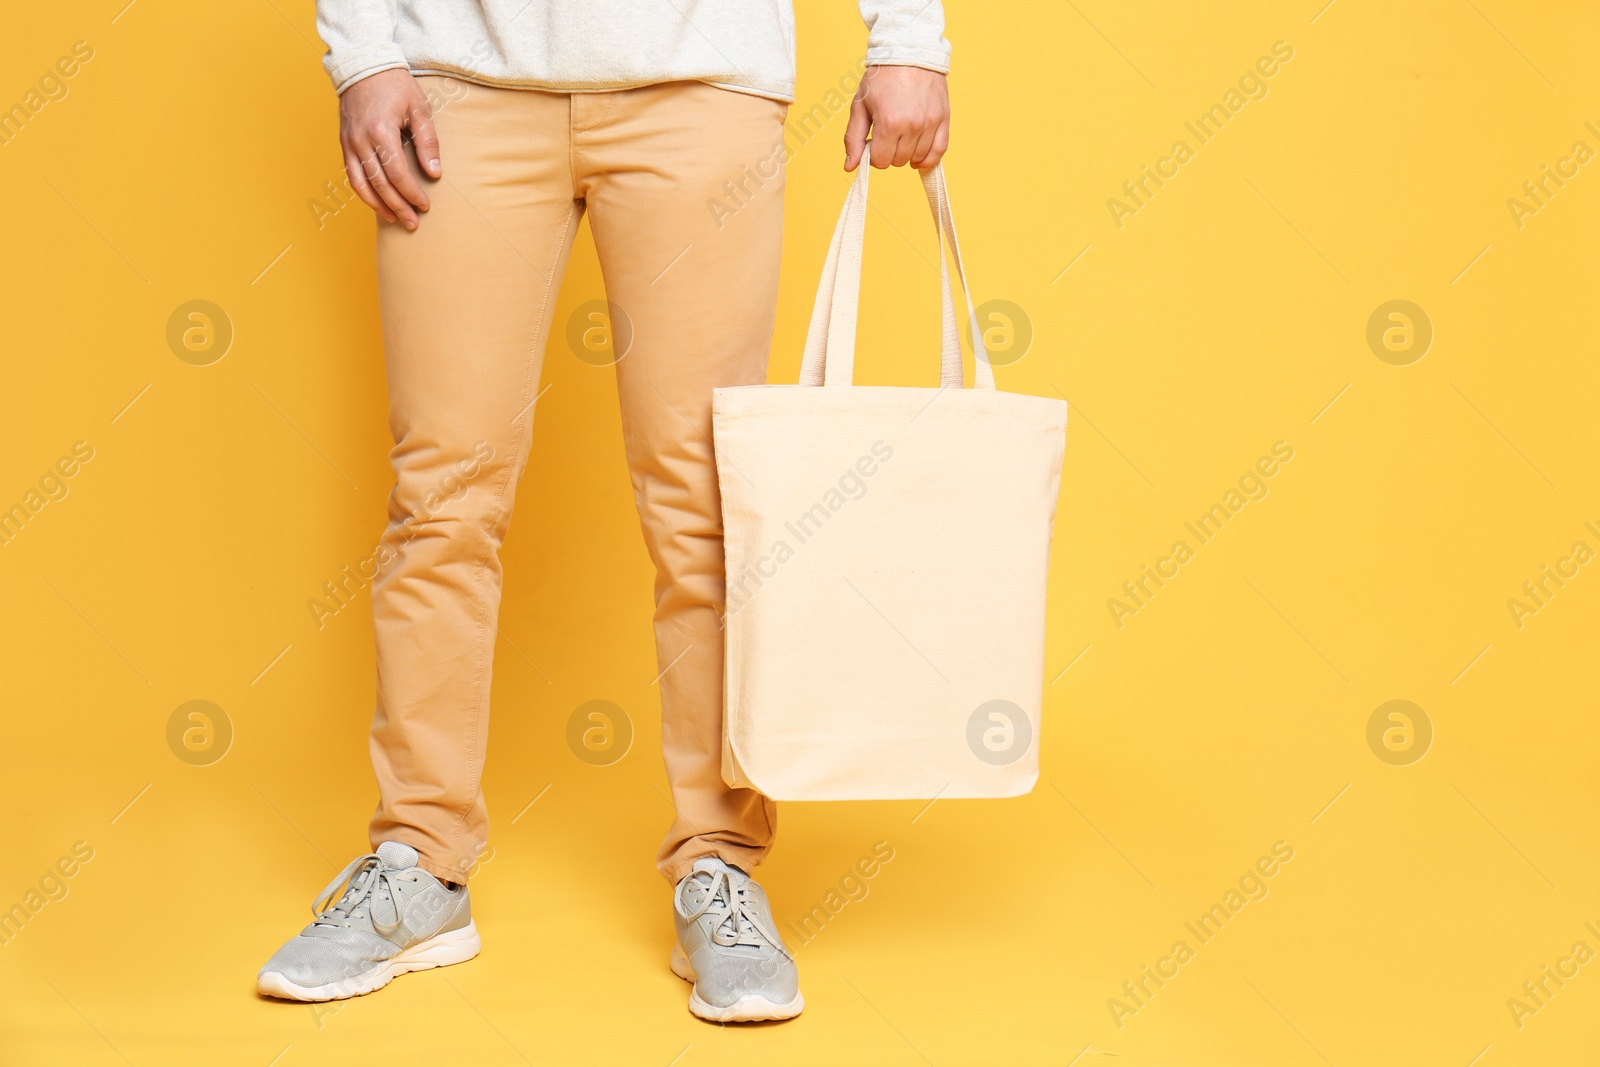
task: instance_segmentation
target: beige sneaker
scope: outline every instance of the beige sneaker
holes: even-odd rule
[[[804,1008],[795,960],[776,933],[767,899],[759,885],[741,870],[713,857],[697,860],[690,874],[680,881],[673,895],[678,941],[669,963],[675,975],[694,983],[688,1006],[697,1017],[716,1022],[782,1020],[796,1017]]]
[[[417,850],[397,841],[382,842],[376,852],[354,859],[313,902],[314,922],[280,948],[258,974],[258,991],[265,995],[301,1001],[329,1001],[366,994],[385,986],[398,974],[468,961],[480,952],[481,943],[472,919],[467,887],[451,888],[418,866]]]

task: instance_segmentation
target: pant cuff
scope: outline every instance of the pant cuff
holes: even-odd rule
[[[691,872],[693,865],[697,860],[710,856],[750,873],[763,861],[769,849],[745,847],[712,841],[691,841],[685,843],[671,858],[660,865],[659,869],[668,882],[674,886]]]
[[[446,862],[447,857],[442,857],[432,850],[433,846],[423,835],[409,833],[403,828],[398,827],[384,831],[383,839],[396,841],[409,845],[418,851],[419,857],[416,865],[442,881],[465,884],[475,864],[469,861],[463,867],[459,861],[455,863]],[[379,842],[374,842],[371,848],[376,849]]]

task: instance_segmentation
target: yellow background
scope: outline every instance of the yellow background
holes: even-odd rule
[[[318,226],[307,203],[341,175],[334,98],[319,67],[311,4],[99,0],[10,11],[0,45],[0,104],[17,100],[79,39],[96,55],[1,153],[5,388],[0,396],[0,504],[11,505],[79,439],[95,456],[1,553],[5,727],[3,909],[82,840],[95,855],[0,953],[0,1061],[21,1064],[335,1064],[400,1052],[430,1063],[632,1063],[1121,1064],[1578,1064],[1600,1035],[1600,963],[1590,962],[1519,1029],[1506,1002],[1600,926],[1595,694],[1600,564],[1590,563],[1519,630],[1506,602],[1600,523],[1593,313],[1600,163],[1590,163],[1519,229],[1505,203],[1600,124],[1592,7],[1486,1],[1174,4],[949,2],[954,126],[948,172],[977,296],[1025,308],[1036,340],[1000,383],[1073,403],[1053,561],[1042,780],[1017,802],[784,805],[778,849],[761,872],[786,930],[881,840],[896,857],[799,952],[808,1012],[784,1027],[713,1028],[687,1015],[685,986],[668,973],[669,895],[649,862],[669,815],[658,751],[649,575],[625,475],[611,372],[577,360],[562,339],[571,310],[603,295],[591,244],[582,236],[557,307],[530,469],[509,543],[489,775],[495,850],[474,884],[484,955],[329,1010],[257,999],[255,969],[302,922],[312,892],[359,850],[374,794],[364,751],[374,672],[366,601],[314,628],[305,601],[376,542],[390,477],[368,211],[356,204]],[[916,181],[900,175],[873,184],[862,350],[866,381],[931,384],[937,343],[933,238]],[[843,194],[841,113],[790,162],[787,246],[771,376],[792,382],[824,244]],[[1280,439],[1295,459],[1121,629],[1105,604]],[[1106,205],[1280,39],[1295,57],[1120,230]],[[800,104],[814,104],[860,55],[865,35],[848,0],[799,8]],[[566,748],[567,716],[591,698],[627,708],[638,736],[620,763],[589,767]],[[201,368],[178,361],[165,343],[167,316],[191,298],[222,306],[237,333],[226,358]],[[235,737],[219,763],[187,766],[167,747],[167,718],[193,698],[224,708]],[[1368,316],[1394,298],[1424,308],[1436,336],[1421,361],[1393,367],[1367,347]],[[1435,734],[1421,761],[1390,766],[1367,747],[1368,717],[1394,698],[1420,705]],[[1184,930],[1279,840],[1295,855],[1209,945]],[[1182,938],[1196,957],[1119,1028],[1106,1003]]]

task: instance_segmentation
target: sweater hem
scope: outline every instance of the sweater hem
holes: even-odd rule
[[[496,77],[430,60],[417,60],[408,67],[412,75],[441,75],[488,87],[567,93],[618,91],[684,81],[705,83],[714,87],[762,97],[786,104],[794,103],[792,85],[768,85],[727,79],[720,75],[676,75],[657,78],[627,79],[607,81],[566,82],[547,79]]]
[[[867,50],[866,61],[867,66],[913,66],[948,75],[950,67],[948,50],[936,48],[910,48],[899,46],[873,46]]]

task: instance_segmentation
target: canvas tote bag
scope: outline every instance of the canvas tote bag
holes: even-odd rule
[[[834,233],[812,315],[799,384],[723,388],[713,391],[714,446],[724,515],[727,583],[724,779],[783,801],[1015,796],[1028,792],[1037,779],[1049,547],[1065,441],[1066,402],[997,390],[967,294],[974,386],[964,389],[959,333],[944,252],[947,244],[965,295],[968,290],[941,168],[922,176],[940,239],[943,336],[940,388],[864,387],[852,383],[862,247],[870,166],[862,163]]]

